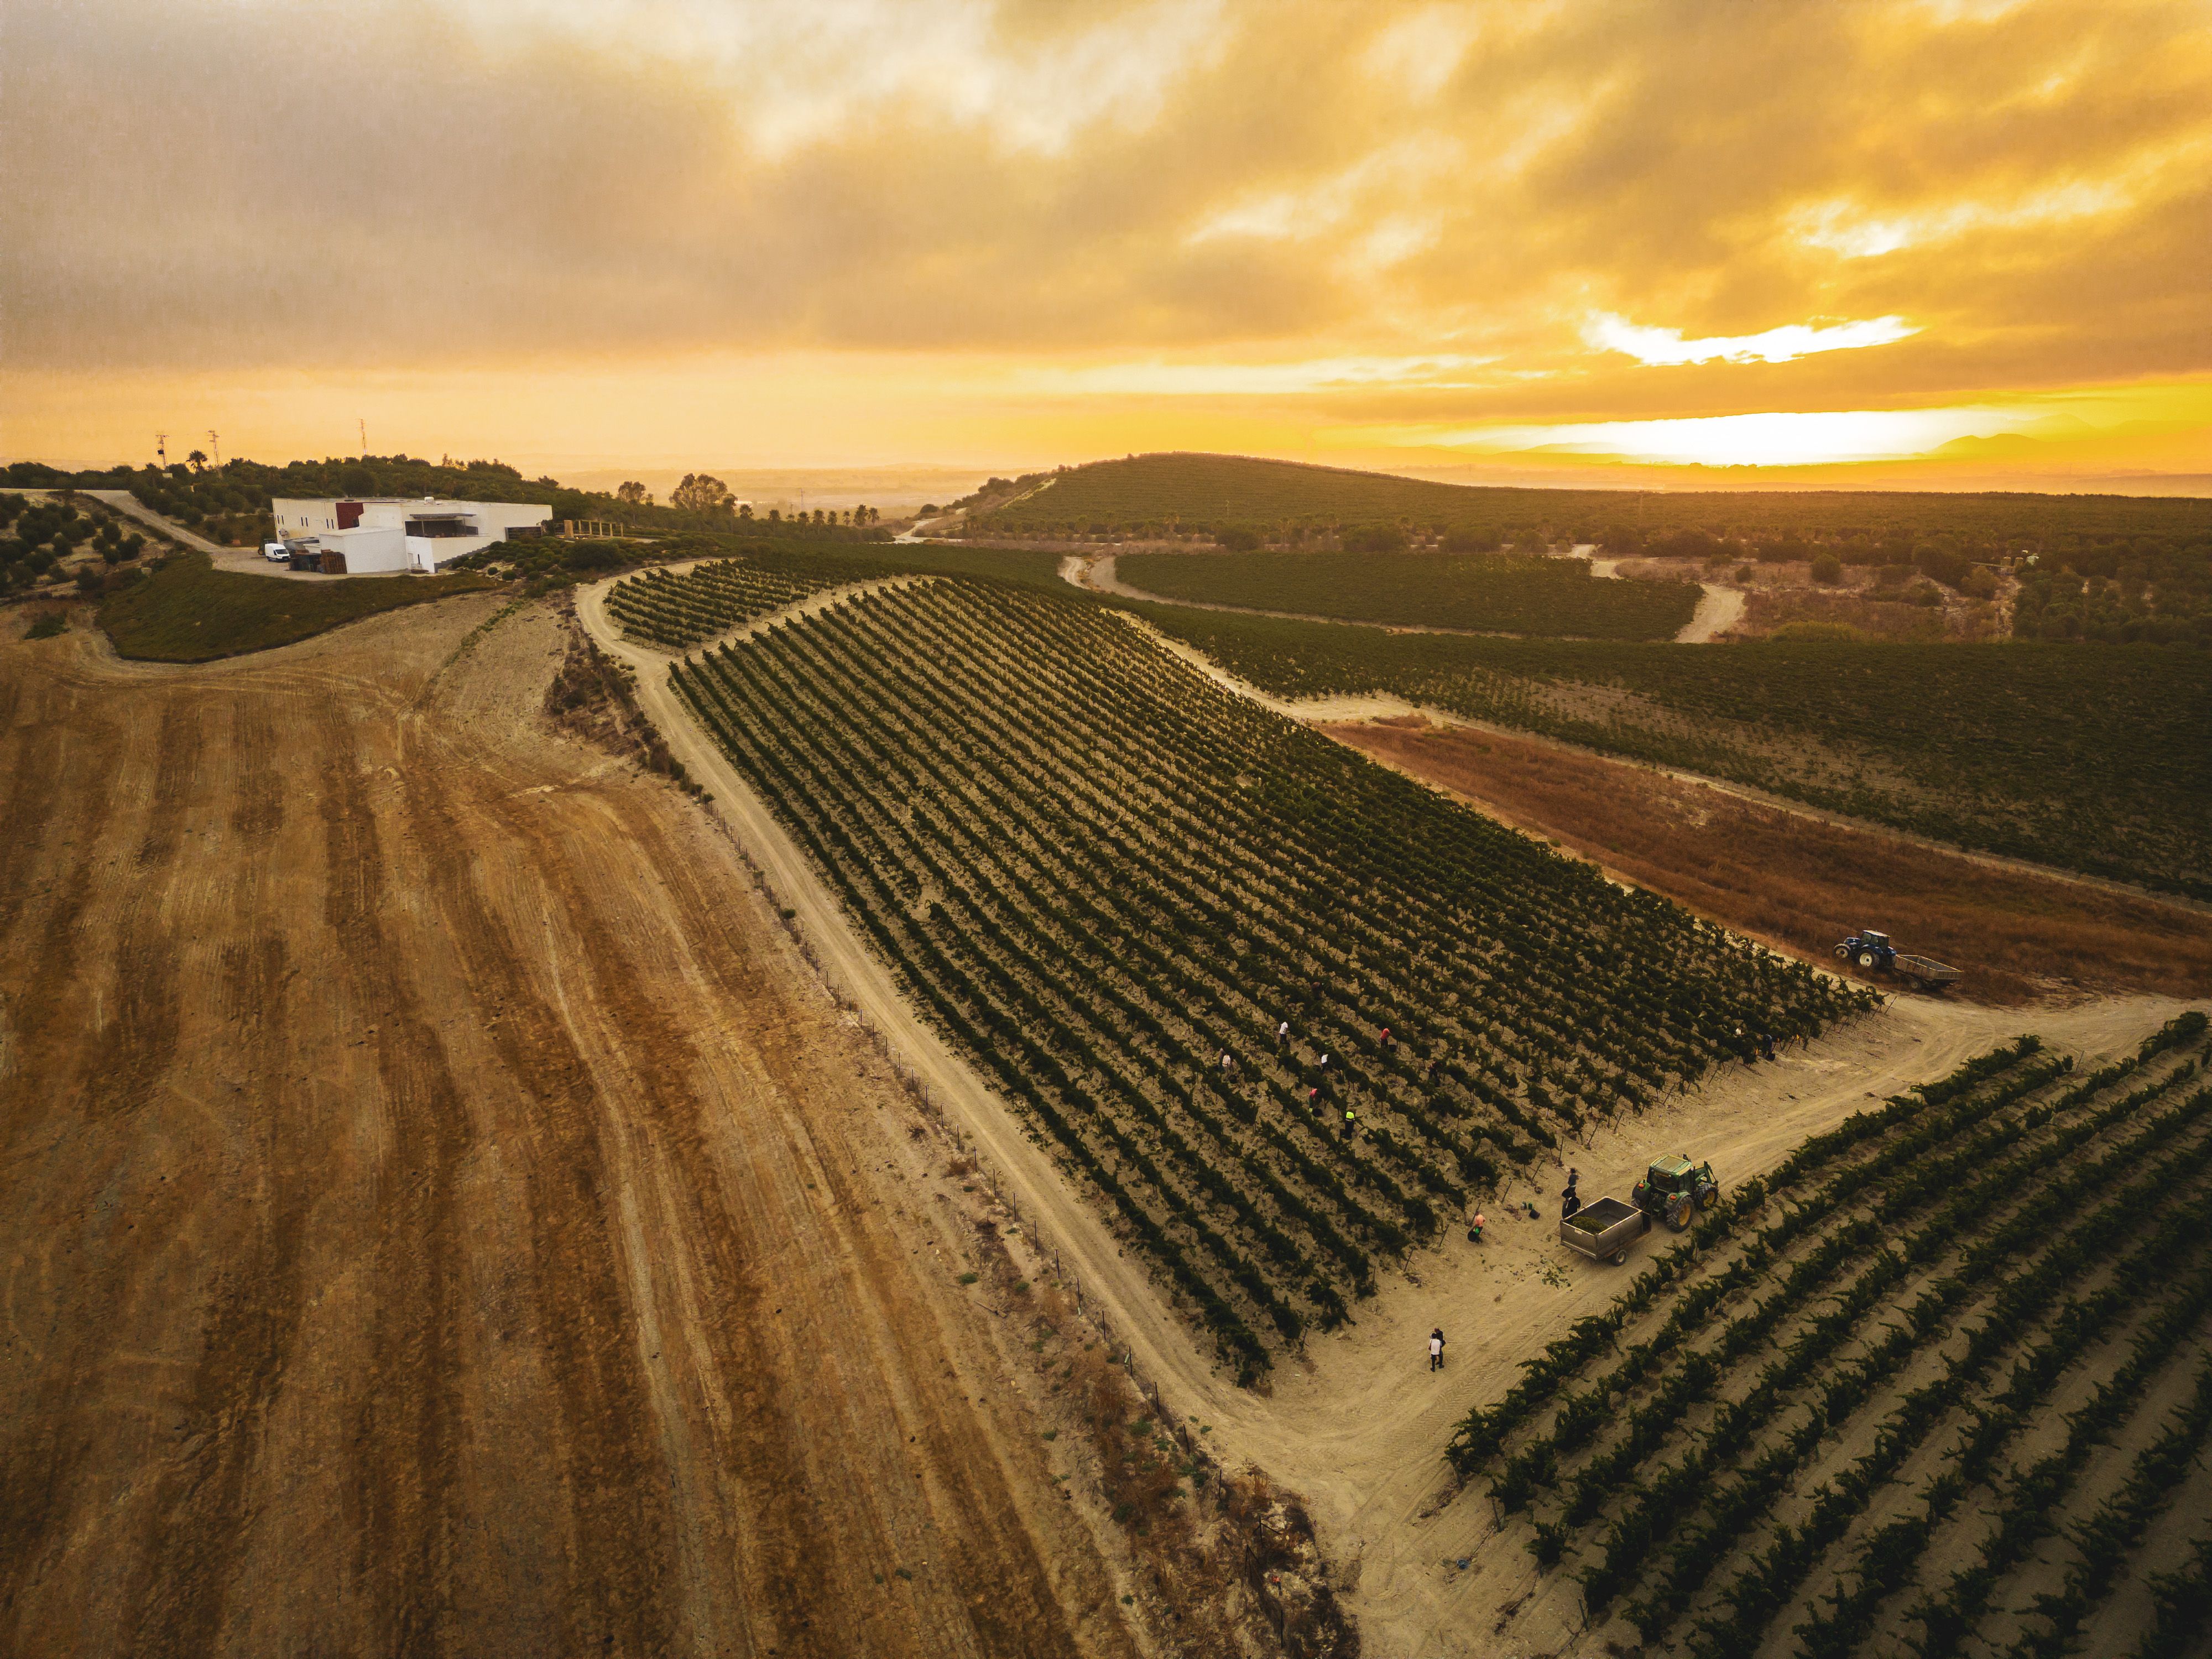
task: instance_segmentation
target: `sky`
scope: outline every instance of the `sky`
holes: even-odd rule
[[[1478,4],[1279,0],[14,0],[0,12],[0,457],[84,464],[149,459],[155,439],[277,461],[368,449],[506,459],[535,470],[965,468],[1006,472],[1160,448],[1247,452],[1480,481],[1719,486],[1818,483],[2212,491],[2212,0],[1555,0]]]

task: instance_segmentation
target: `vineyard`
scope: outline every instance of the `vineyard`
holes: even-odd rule
[[[672,667],[674,685],[823,872],[920,1009],[1002,1092],[1245,1376],[1373,1287],[1376,1269],[1589,1124],[1639,1107],[1744,1051],[1747,1033],[1807,1037],[1873,999],[1733,938],[1657,896],[1629,890],[1219,689],[1100,606],[993,583],[939,580],[868,592]]]
[[[1814,641],[1763,641],[1692,650],[1668,645],[1387,634],[1377,629],[1139,605],[1145,617],[1243,678],[1283,697],[1376,691],[1635,759],[1695,771],[1969,847],[2212,899],[2212,656],[2192,651],[2118,652],[2051,644],[1967,647]]]
[[[1592,1629],[1625,1620],[1648,1650],[1701,1656],[2001,1655],[2196,1651],[2178,1638],[2203,1634],[2203,1582],[2186,1569],[2212,1553],[2198,1461],[2212,1440],[2212,1093],[2203,1071],[2206,1018],[2191,1012],[2150,1036],[2131,1056],[2086,1076],[2027,1036],[1808,1142],[1767,1178],[1744,1182],[1604,1312],[1586,1318],[1533,1361],[1508,1395],[1469,1414],[1448,1450],[1458,1474],[1487,1489],[1510,1540],[1578,1583]]]
[[[1495,555],[1465,556],[1422,553],[1313,553],[1196,555],[1124,554],[1116,562],[1116,575],[1131,586],[1171,599],[1260,609],[1392,625],[1626,640],[1669,640],[1692,618],[1700,593],[1694,582],[1597,580],[1583,561]]]
[[[655,568],[614,584],[607,594],[607,609],[621,623],[628,637],[674,650],[689,647],[842,582],[865,579],[862,575],[758,550],[745,556],[702,562],[679,574]]]

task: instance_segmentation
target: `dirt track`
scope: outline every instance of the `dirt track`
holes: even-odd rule
[[[453,656],[497,601],[469,599],[402,613],[236,663],[179,671],[118,665],[83,635],[0,644],[0,1651],[22,1655],[189,1651],[875,1655],[1130,1653],[1113,1568],[1050,1470],[988,1313],[957,1281],[963,1244],[890,1073],[812,980],[704,813],[672,790],[551,729],[537,711],[561,648],[545,607],[522,611]]]
[[[932,1084],[1109,1312],[1120,1337],[1181,1415],[1209,1425],[1225,1454],[1253,1462],[1308,1500],[1324,1548],[1342,1569],[1366,1654],[1379,1659],[1557,1650],[1571,1632],[1571,1596],[1528,1597],[1538,1577],[1525,1555],[1485,1550],[1494,1529],[1487,1504],[1451,1492],[1441,1452],[1460,1416],[1505,1391],[1526,1359],[1622,1288],[1615,1271],[1569,1258],[1551,1222],[1502,1220],[1480,1248],[1453,1235],[1413,1255],[1342,1332],[1316,1338],[1278,1367],[1267,1394],[1242,1390],[1196,1345],[1137,1263],[1127,1258],[982,1081],[915,1017],[803,856],[666,690],[665,655],[623,643],[603,610],[604,585],[580,596],[579,613],[602,646],[638,666],[640,699],[685,764],[720,797],[734,826],[820,951],[826,969]],[[1724,1069],[1702,1091],[1647,1116],[1599,1133],[1576,1157],[1586,1192],[1625,1191],[1653,1154],[1690,1149],[1735,1181],[1774,1166],[1799,1142],[1882,1096],[1944,1074],[1963,1060],[2027,1029],[2091,1055],[2121,1052],[2185,1005],[2136,996],[2029,1013],[1909,1000],[1769,1066]],[[1426,1374],[1424,1338],[1440,1323],[1453,1340],[1445,1372]],[[1549,1172],[1501,1197],[1553,1207],[1559,1176]],[[1504,1640],[1493,1631],[1501,1607],[1519,1597],[1519,1621]],[[1400,710],[1330,707],[1331,719]]]

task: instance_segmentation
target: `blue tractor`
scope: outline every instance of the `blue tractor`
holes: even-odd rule
[[[1863,929],[1834,946],[1835,956],[1869,972],[1878,969],[1919,981],[1929,989],[1942,989],[1963,976],[1960,970],[1922,957],[1906,955],[1898,952],[1887,933]]]

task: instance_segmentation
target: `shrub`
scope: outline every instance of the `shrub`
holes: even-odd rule
[[[1812,559],[1810,568],[1811,580],[1822,585],[1834,585],[1842,579],[1842,565],[1833,554],[1823,553]]]
[[[1407,543],[1404,532],[1394,525],[1371,525],[1348,529],[1343,536],[1343,545],[1346,551],[1363,552],[1390,552],[1405,550]]]

